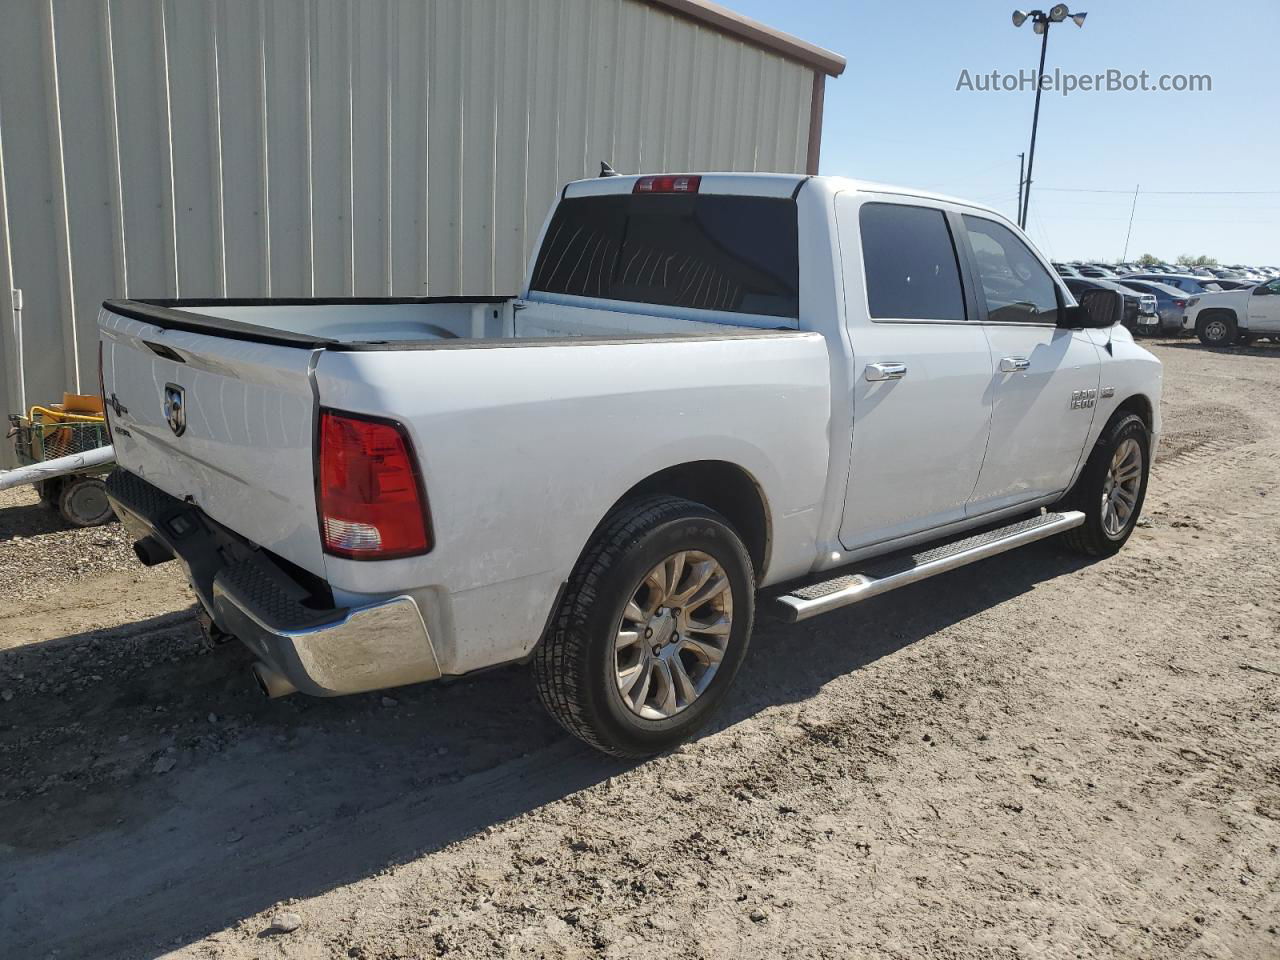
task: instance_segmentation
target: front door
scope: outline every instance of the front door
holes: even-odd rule
[[[967,512],[971,517],[1046,497],[1066,490],[1081,458],[1096,407],[1101,366],[1096,345],[1086,332],[1056,327],[1060,307],[1056,284],[1047,267],[1013,231],[995,220],[967,214],[962,218],[985,309],[983,323],[990,349],[993,401],[990,442]]]
[[[1280,279],[1275,279],[1254,288],[1251,292],[1248,302],[1248,328],[1251,333],[1266,336],[1280,333]]]
[[[903,201],[858,203],[852,194],[837,197],[838,222],[845,265],[847,312],[853,357],[851,465],[840,535],[844,548],[853,550],[961,520],[980,469],[989,431],[991,366],[987,342],[962,289],[955,248],[946,214],[935,206]]]

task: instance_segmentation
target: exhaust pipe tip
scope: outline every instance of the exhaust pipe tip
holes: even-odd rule
[[[253,664],[251,671],[254,678],[263,694],[269,699],[274,699],[286,696],[296,692],[297,688],[282,674],[266,663],[259,661]]]
[[[151,567],[173,560],[174,556],[168,547],[154,537],[147,536],[133,543],[133,550],[136,557],[144,566]]]

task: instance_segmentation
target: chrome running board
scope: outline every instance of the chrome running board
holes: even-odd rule
[[[1084,523],[1085,515],[1077,510],[1059,513],[1046,513],[1009,525],[916,553],[870,561],[864,572],[841,576],[797,589],[778,598],[789,621],[796,622],[852,604],[1071,529]]]

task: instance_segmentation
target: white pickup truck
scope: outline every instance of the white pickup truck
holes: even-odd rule
[[[1161,365],[1120,326],[1120,296],[1095,290],[1079,305],[1020,231],[995,211],[930,194],[837,178],[711,174],[600,178],[568,184],[548,220],[517,299],[107,301],[100,316],[102,387],[119,466],[108,491],[145,564],[180,559],[217,636],[235,635],[257,653],[256,677],[269,694],[343,695],[529,661],[544,704],[571,733],[615,755],[650,755],[691,734],[723,700],[748,648],[757,591],[767,587],[778,610],[798,621],[1053,534],[1093,556],[1118,551],[1138,520],[1160,423]]]
[[[1247,344],[1256,337],[1268,337],[1280,343],[1280,278],[1248,287],[1239,289],[1198,294],[1189,298],[1183,318],[1183,329],[1195,333],[1206,346],[1221,346],[1239,343]]]

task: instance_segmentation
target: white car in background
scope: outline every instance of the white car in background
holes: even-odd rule
[[[1223,346],[1239,343],[1246,344],[1256,337],[1268,337],[1275,341],[1280,340],[1280,278],[1248,288],[1203,294],[1191,297],[1188,301],[1183,321],[1184,330],[1193,331],[1206,346]]]

